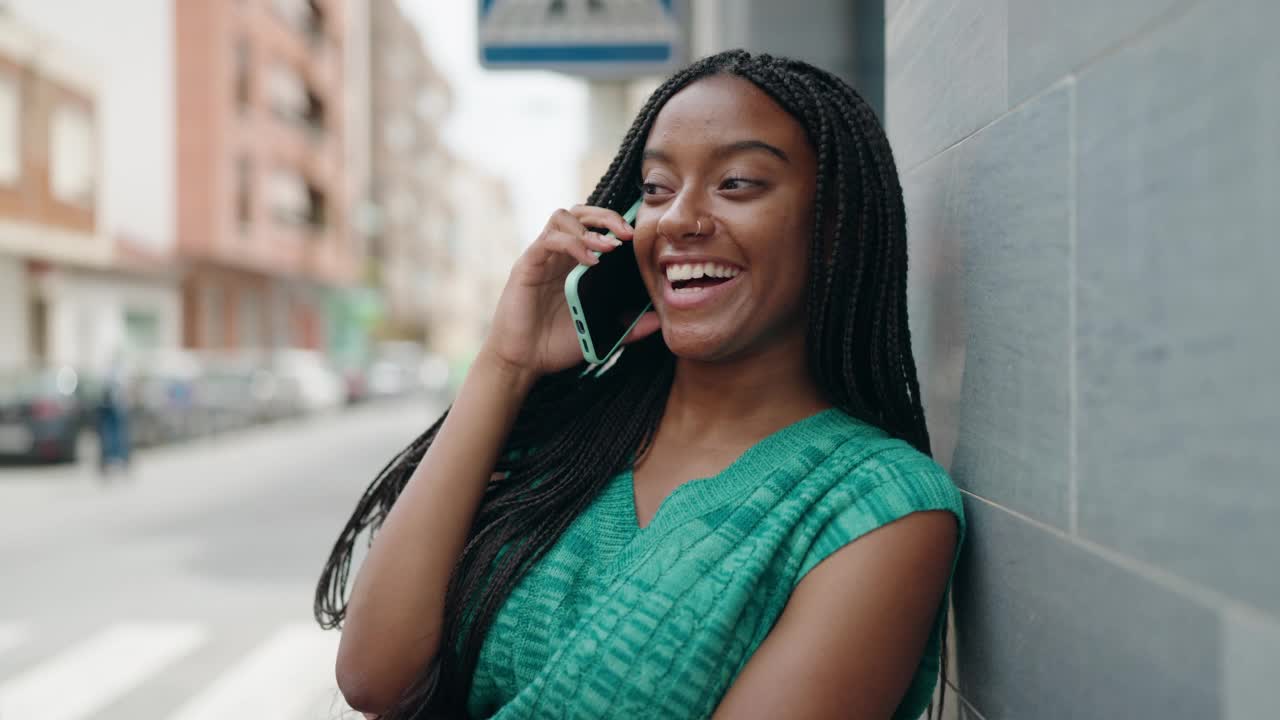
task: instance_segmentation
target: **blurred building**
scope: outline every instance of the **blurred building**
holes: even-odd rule
[[[193,348],[296,347],[326,348],[330,293],[357,281],[363,248],[348,219],[353,187],[346,173],[345,125],[351,111],[345,96],[350,59],[346,52],[348,3],[342,0],[177,0],[174,7],[177,86],[177,245],[188,266],[183,286],[185,343]]]
[[[178,310],[175,273],[145,233],[150,218],[130,214],[121,194],[106,191],[107,182],[121,174],[123,153],[121,125],[111,123],[122,95],[156,76],[145,73],[126,82],[121,74],[147,45],[146,33],[134,37],[135,54],[122,53],[115,74],[105,70],[92,32],[104,38],[106,29],[66,28],[66,9],[33,2],[13,2],[0,11],[0,338],[0,366],[63,363],[100,370],[118,353],[176,343]],[[149,186],[147,150],[140,149],[133,176],[136,190]]]
[[[505,184],[462,161],[447,148],[440,134],[452,106],[450,85],[431,60],[418,29],[393,0],[370,2],[370,84],[371,92],[370,157],[371,197],[377,220],[370,238],[370,274],[385,293],[386,313],[381,331],[384,337],[420,340],[436,351],[461,362],[479,347],[510,267],[521,246]]]
[[[370,240],[370,274],[385,294],[386,316],[382,334],[408,339],[427,340],[433,288],[446,277],[443,261],[448,252],[443,241],[449,224],[448,177],[450,160],[440,138],[441,125],[451,106],[450,86],[431,62],[419,33],[393,0],[376,0],[370,3],[370,94],[372,122],[370,126],[371,198],[378,220]]]
[[[449,212],[437,255],[439,281],[434,283],[429,294],[428,322],[432,332],[432,348],[456,361],[468,360],[483,342],[513,262],[523,247],[505,182],[461,160],[455,159],[450,164],[445,195],[449,204]]]

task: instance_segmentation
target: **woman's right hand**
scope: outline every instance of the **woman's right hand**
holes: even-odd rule
[[[596,206],[579,205],[569,210],[556,210],[537,238],[516,261],[499,301],[483,351],[507,368],[533,378],[563,370],[582,362],[582,354],[564,293],[564,282],[569,272],[579,264],[596,265],[599,259],[590,251],[609,252],[633,238],[633,230],[617,212]],[[660,326],[655,313],[648,312],[626,339],[629,343],[653,333]],[[617,236],[617,240],[589,231],[588,227],[607,228]]]

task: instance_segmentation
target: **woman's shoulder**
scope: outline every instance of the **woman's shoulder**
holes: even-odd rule
[[[897,511],[907,511],[939,509],[953,511],[963,523],[962,497],[950,474],[934,458],[902,439],[879,430],[875,432],[852,433],[838,445],[823,464],[829,490],[826,494],[828,501],[837,505],[862,504],[878,499],[891,503]],[[862,422],[851,418],[853,424]]]
[[[833,451],[820,469],[805,481],[818,483],[809,489],[813,500],[797,528],[798,548],[801,559],[798,577],[802,577],[831,553],[871,531],[916,512],[939,511],[951,513],[956,519],[960,539],[965,536],[966,524],[961,494],[947,472],[931,457],[906,441],[883,434],[851,437]]]

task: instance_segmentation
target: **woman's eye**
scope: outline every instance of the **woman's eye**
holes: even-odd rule
[[[738,190],[747,188],[758,184],[757,182],[746,178],[731,177],[725,179],[722,183],[721,188],[727,190]]]
[[[641,193],[645,195],[651,195],[660,192],[661,187],[654,183],[644,182],[640,184]]]

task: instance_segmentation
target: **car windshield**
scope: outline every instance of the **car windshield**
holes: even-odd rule
[[[10,371],[0,373],[0,403],[25,402],[37,397],[60,393],[60,388],[67,385],[65,374],[70,370],[61,371],[47,368],[32,370]],[[71,381],[66,393],[74,389],[74,373],[71,373]]]

